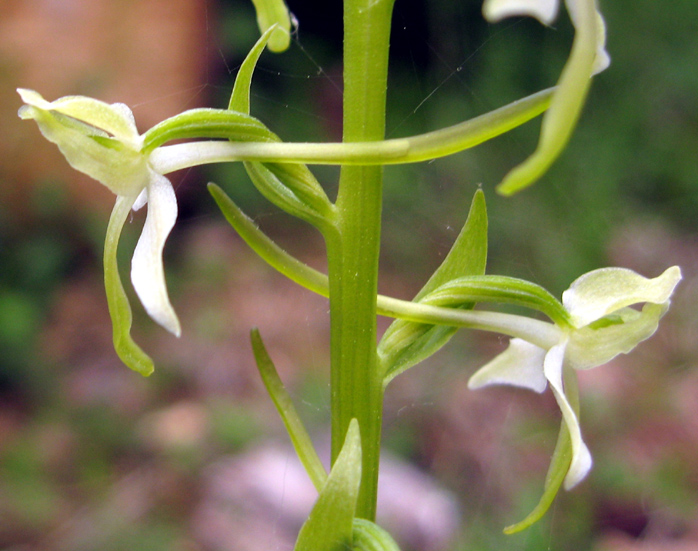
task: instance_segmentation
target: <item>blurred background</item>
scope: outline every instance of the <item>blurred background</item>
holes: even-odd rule
[[[252,254],[219,215],[204,186],[215,180],[280,244],[308,263],[323,269],[323,242],[309,227],[279,212],[260,197],[238,165],[224,165],[172,174],[180,207],[180,220],[169,240],[165,260],[172,301],[183,323],[183,338],[175,339],[150,321],[134,299],[134,337],[156,361],[156,373],[146,380],[123,366],[114,353],[102,280],[101,251],[113,198],[109,191],[73,170],[32,124],[18,120],[16,87],[34,88],[50,100],[73,93],[131,105],[141,131],[187,108],[225,106],[237,68],[258,36],[250,1],[235,0],[0,0],[0,509],[0,548],[16,551],[113,550],[289,550],[315,494],[294,458],[281,424],[256,374],[248,341],[248,329],[257,325],[320,450],[328,443],[328,303],[287,282]],[[677,263],[685,277],[657,334],[628,356],[581,375],[583,430],[596,464],[586,481],[571,493],[562,493],[542,522],[524,533],[504,537],[501,528],[524,517],[538,500],[559,425],[559,411],[551,395],[504,388],[471,392],[466,387],[469,375],[506,345],[506,338],[462,332],[433,359],[394,380],[386,399],[382,523],[394,532],[406,551],[515,550],[684,551],[698,547],[698,285],[698,38],[693,1],[604,0],[611,68],[596,78],[577,132],[563,156],[537,186],[506,200],[492,192],[504,174],[536,147],[539,121],[447,160],[387,169],[381,292],[410,299],[443,258],[464,221],[471,196],[481,182],[487,194],[490,219],[490,272],[522,277],[544,285],[558,296],[578,275],[604,265],[625,266],[650,277]],[[394,15],[387,135],[395,138],[454,124],[554,84],[568,53],[573,30],[565,13],[548,30],[532,20],[513,19],[491,26],[482,20],[480,0],[397,0]],[[252,112],[286,140],[338,140],[341,135],[341,2],[288,1],[300,24],[287,54],[263,54],[253,85]],[[143,221],[138,212],[123,234],[121,252],[128,293],[127,266]],[[333,193],[338,170],[317,166],[318,179]]]

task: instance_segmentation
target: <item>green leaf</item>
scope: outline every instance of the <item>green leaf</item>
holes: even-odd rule
[[[242,113],[250,113],[250,88],[253,75],[256,65],[268,42],[275,28],[270,28],[265,31],[252,48],[241,65],[238,71],[229,103],[228,109]]]
[[[344,551],[352,549],[354,517],[361,479],[361,443],[358,422],[354,418],[349,425],[344,443],[327,480],[308,518],[301,529],[294,551]]]
[[[285,164],[275,163],[245,162],[244,166],[254,185],[267,199],[285,211],[322,229],[326,228],[329,222],[335,220],[334,208],[324,191],[311,172],[305,165],[295,163]],[[247,55],[241,66],[235,81],[229,104],[229,109],[246,114],[250,111],[250,87],[256,64],[275,29],[270,27],[257,42]],[[265,141],[281,142],[280,138],[269,131]]]
[[[416,301],[446,283],[458,277],[474,275],[480,275],[485,273],[487,257],[487,236],[488,226],[487,213],[484,192],[478,188],[473,198],[468,216],[463,228],[443,262],[415,297]]]
[[[353,551],[400,551],[399,547],[388,532],[376,524],[365,519],[355,518],[353,526]]]
[[[297,454],[318,492],[323,488],[327,479],[327,474],[319,458],[310,438],[294,406],[290,396],[286,390],[270,357],[265,347],[258,329],[254,328],[251,332],[251,341],[257,366],[264,384],[274,403],[285,425]]]
[[[440,266],[415,297],[414,301],[418,302],[430,293],[451,280],[464,276],[485,274],[487,251],[487,214],[483,190],[478,190],[474,196],[466,222],[450,251]],[[400,373],[429,357],[446,344],[457,330],[455,327],[439,326],[396,320],[390,325],[379,344],[378,351],[384,374],[384,386]]]
[[[114,347],[119,357],[128,367],[144,376],[150,375],[154,370],[153,360],[131,339],[130,331],[132,324],[132,313],[129,301],[124,290],[119,274],[117,258],[118,243],[123,226],[128,217],[135,198],[118,196],[109,221],[105,242],[104,257],[104,269],[105,287],[109,311],[112,321]]]

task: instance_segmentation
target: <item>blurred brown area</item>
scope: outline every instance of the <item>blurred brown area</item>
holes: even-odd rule
[[[71,193],[71,200],[95,208],[104,208],[109,192],[71,169],[64,161],[57,149],[16,116],[18,105],[15,87],[35,89],[50,101],[66,95],[86,95],[110,102],[121,102],[131,106],[142,130],[185,109],[204,106],[207,100],[203,93],[207,63],[205,47],[207,2],[200,0],[3,0],[0,4],[0,112],[3,122],[3,131],[0,139],[0,177],[2,183],[0,201],[26,214],[31,192],[30,183],[48,179],[60,180]]]
[[[110,324],[101,278],[100,245],[113,199],[108,191],[68,167],[55,147],[42,138],[34,125],[18,120],[16,87],[34,88],[50,100],[68,94],[83,94],[131,105],[141,131],[180,110],[212,104],[222,64],[231,73],[244,51],[229,53],[221,35],[248,25],[246,49],[257,36],[249,10],[224,22],[222,4],[197,0],[0,0],[0,271],[0,548],[18,551],[108,550],[232,550],[288,549],[315,494],[288,447],[285,433],[256,373],[248,340],[249,329],[256,325],[320,448],[328,427],[328,304],[279,276],[254,256],[213,210],[198,209],[192,188],[203,191],[204,174],[174,175],[182,215],[165,255],[173,302],[183,322],[184,334],[178,341],[150,322],[134,299],[134,337],[156,360],[156,373],[147,380],[127,370],[113,353]],[[385,445],[402,459],[386,458],[381,521],[396,534],[405,551],[583,549],[602,551],[681,551],[698,548],[698,318],[698,239],[688,230],[679,232],[671,220],[623,213],[600,252],[608,264],[626,266],[652,277],[673,263],[681,265],[686,276],[658,333],[629,356],[581,375],[583,431],[596,461],[594,469],[579,488],[561,495],[543,522],[520,536],[501,536],[502,527],[527,515],[540,495],[560,416],[552,396],[502,388],[472,393],[466,387],[468,375],[506,345],[506,339],[478,334],[460,335],[434,359],[396,379],[386,395]],[[390,244],[424,253],[423,265],[434,267],[454,237],[448,219],[464,201],[447,187],[486,162],[465,160],[463,165],[436,165],[408,176],[436,180],[429,201],[401,191],[386,199],[386,210],[410,229]],[[530,251],[540,244],[543,258],[562,258],[571,236],[544,233],[545,196],[538,205],[521,198],[525,216],[510,223],[510,211],[490,201],[493,232],[502,237],[502,227],[528,240]],[[327,100],[329,82],[313,64],[290,78],[308,87],[321,86],[321,101],[290,95],[281,104],[306,101],[299,110],[283,112],[306,127],[333,126],[336,102]],[[261,210],[257,220],[281,243],[311,265],[323,268],[321,240],[275,212]],[[386,292],[405,297],[416,291],[427,268],[397,255],[387,256],[380,286]],[[125,266],[142,222],[138,214],[123,237]],[[500,246],[494,257],[531,268],[519,257],[510,259]],[[275,107],[270,100],[262,118],[275,122]],[[303,47],[323,46],[306,33]],[[254,107],[264,109],[264,86]]]

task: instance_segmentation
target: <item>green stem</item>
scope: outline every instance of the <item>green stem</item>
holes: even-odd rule
[[[359,421],[362,447],[362,479],[356,515],[371,520],[375,519],[382,411],[382,382],[378,369],[376,346],[376,298],[382,200],[382,166],[342,166],[337,202],[338,214],[338,232],[326,235],[330,289],[331,335],[331,353],[332,461],[337,458],[352,418]],[[392,0],[344,0],[344,142],[381,141],[384,136],[388,57]]]

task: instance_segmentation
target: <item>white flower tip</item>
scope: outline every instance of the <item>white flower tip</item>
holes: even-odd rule
[[[592,457],[586,445],[582,441],[579,448],[574,455],[568,472],[564,481],[564,486],[565,490],[570,490],[580,483],[586,476],[591,469],[593,464]]]
[[[39,93],[31,89],[17,88],[16,90],[24,103],[30,105],[39,106],[45,108],[50,105]]]
[[[534,17],[544,24],[549,25],[553,22],[557,14],[559,0],[485,0],[483,7],[483,14],[486,19],[491,22],[497,22],[505,18],[512,16],[530,16]]]
[[[131,271],[131,278],[134,288],[146,311],[152,319],[176,336],[180,336],[181,330],[179,321],[170,302],[167,290],[162,259],[164,244],[177,218],[177,206],[174,191],[168,179],[160,174],[151,171],[151,180],[147,188],[147,198],[148,210],[143,230],[133,255]]]

